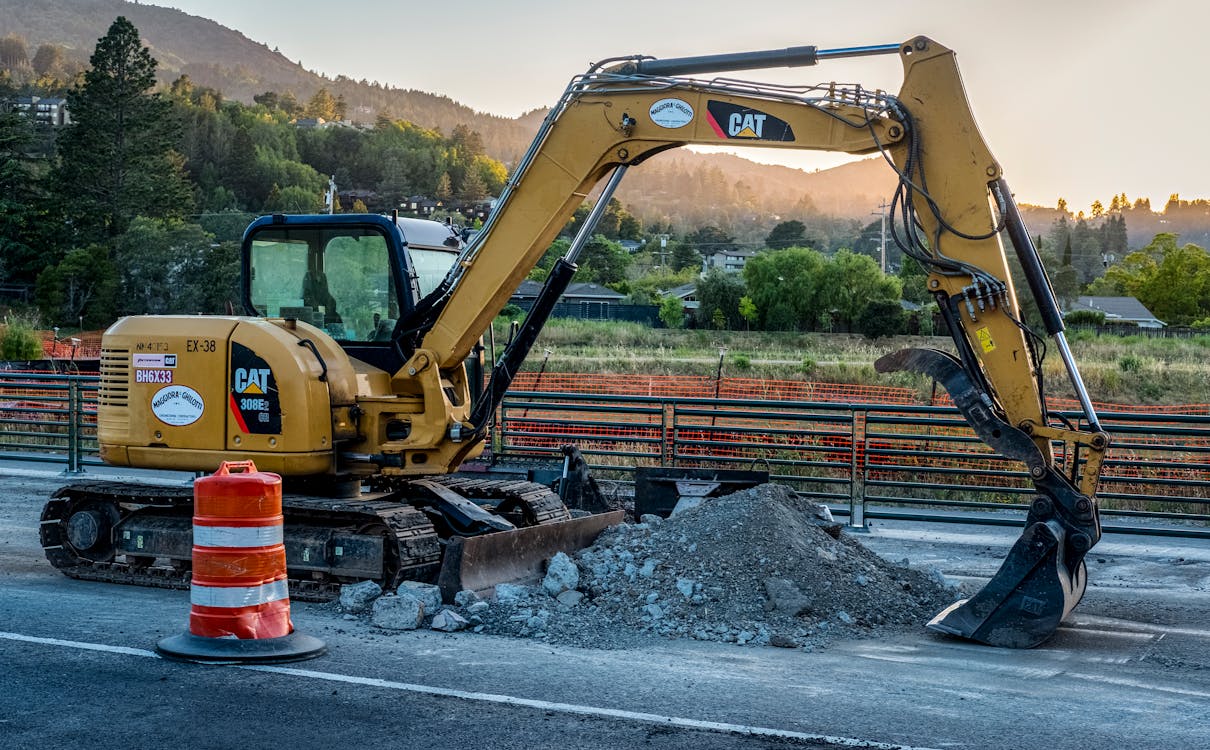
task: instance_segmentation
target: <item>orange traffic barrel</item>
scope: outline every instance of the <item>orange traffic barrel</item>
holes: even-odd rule
[[[167,657],[211,663],[296,661],[320,655],[326,649],[323,641],[296,633],[291,622],[283,531],[281,477],[276,474],[257,471],[253,461],[223,462],[216,474],[194,481],[194,502],[190,623],[188,633],[160,640],[156,650]]]

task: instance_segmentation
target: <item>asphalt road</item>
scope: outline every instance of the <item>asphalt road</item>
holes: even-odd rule
[[[599,651],[464,633],[387,634],[362,620],[346,621],[331,605],[293,604],[297,630],[326,640],[329,653],[308,662],[271,667],[215,667],[168,662],[152,653],[158,640],[186,629],[188,592],[113,586],[65,579],[46,563],[37,544],[37,517],[45,497],[65,480],[50,473],[0,468],[0,748],[302,747],[403,748],[470,747],[516,748],[635,747],[677,748],[832,747],[1009,748],[1210,748],[1210,543],[1110,535],[1090,555],[1090,591],[1064,628],[1045,646],[1028,651],[992,649],[948,639],[923,631],[888,640],[843,642],[821,652],[652,639],[637,649]],[[976,582],[993,571],[1015,535],[1006,529],[887,522],[860,539],[895,562],[905,558]]]

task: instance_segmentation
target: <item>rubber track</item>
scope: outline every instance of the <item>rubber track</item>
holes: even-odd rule
[[[190,586],[190,572],[187,567],[157,566],[138,567],[125,562],[93,562],[78,557],[65,545],[63,522],[72,507],[89,499],[120,504],[130,510],[152,508],[189,513],[193,498],[190,488],[156,487],[132,483],[96,482],[80,483],[61,488],[44,507],[40,527],[40,539],[48,560],[65,575],[77,579],[138,586],[187,590]],[[399,559],[390,587],[402,580],[434,580],[440,564],[441,547],[436,531],[426,515],[409,503],[386,499],[353,499],[284,495],[282,508],[289,522],[303,520],[318,524],[367,526],[381,523],[394,532]],[[544,485],[525,481],[481,479],[447,475],[431,478],[472,500],[495,500],[522,504],[538,524],[558,522],[571,516],[558,496]],[[289,577],[290,599],[313,602],[327,602],[337,598],[343,582]],[[395,489],[405,491],[407,483],[398,483]]]

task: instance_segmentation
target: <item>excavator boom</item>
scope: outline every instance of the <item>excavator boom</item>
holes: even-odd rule
[[[1108,437],[1100,428],[1062,333],[1062,316],[999,166],[976,125],[952,50],[919,36],[902,44],[829,50],[810,47],[666,60],[639,57],[608,60],[574,79],[545,121],[485,226],[445,282],[443,296],[418,326],[421,333],[413,360],[443,369],[455,368],[576,209],[603,179],[612,175],[596,205],[603,206],[626,170],[661,152],[684,145],[721,145],[881,154],[900,179],[891,211],[896,238],[905,252],[929,270],[928,284],[954,341],[955,353],[909,349],[878,361],[879,371],[910,370],[926,374],[945,385],[976,433],[1000,453],[1025,463],[1037,487],[1024,534],[988,588],[929,623],[936,630],[996,645],[1025,648],[1044,641],[1082,596],[1085,582],[1083,556],[1101,535],[1094,494]],[[787,65],[812,65],[823,60],[876,54],[898,54],[905,70],[899,95],[834,84],[800,87],[775,86],[727,78],[697,79],[685,75]],[[1042,340],[1024,324],[1001,236],[1007,231],[1035,299],[1083,404],[1090,430],[1051,423],[1041,385]],[[575,271],[574,257],[593,224],[590,218],[549,280],[513,348],[498,361],[492,383],[464,431],[482,435],[483,416],[491,412],[544,322],[552,303]],[[1062,444],[1071,466],[1057,466],[1053,445]]]

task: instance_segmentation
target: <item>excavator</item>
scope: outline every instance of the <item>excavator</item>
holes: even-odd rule
[[[518,557],[548,553],[557,539],[575,545],[600,529],[599,515],[571,518],[558,493],[537,483],[468,477],[458,466],[483,451],[492,415],[576,269],[576,260],[626,171],[657,154],[687,144],[879,154],[898,178],[891,209],[893,235],[905,253],[928,269],[927,285],[953,338],[953,351],[907,349],[879,359],[877,370],[921,372],[942,384],[977,435],[998,453],[1025,464],[1036,489],[1022,534],[989,584],[927,623],[935,631],[999,647],[1033,647],[1052,635],[1086,590],[1085,556],[1101,535],[1095,494],[1109,437],[1101,428],[1065,337],[1063,320],[1038,254],[1001,170],[974,121],[953,51],[923,35],[898,44],[832,49],[806,47],[666,59],[637,55],[606,59],[573,78],[516,167],[484,227],[465,247],[422,221],[376,215],[272,215],[252,222],[242,242],[242,316],[129,316],[108,329],[103,341],[98,417],[100,455],[111,465],[212,472],[221,461],[247,460],[286,478],[286,542],[292,594],[324,598],[346,580],[374,579],[389,585],[408,579],[444,578],[449,568],[500,576]],[[70,576],[149,585],[179,585],[189,557],[189,493],[140,485],[82,482],[61,489],[44,508],[40,537],[49,560]],[[474,395],[466,367],[488,326],[575,211],[600,186],[600,193],[564,257],[557,261],[531,310],[492,367],[487,385]],[[871,55],[898,55],[905,71],[898,95],[850,84],[780,85],[728,77],[733,71],[802,66]],[[1042,366],[1047,341],[1054,341],[1085,415],[1078,425],[1047,411]],[[1025,324],[1001,236],[1011,244],[1044,325],[1044,337]]]

